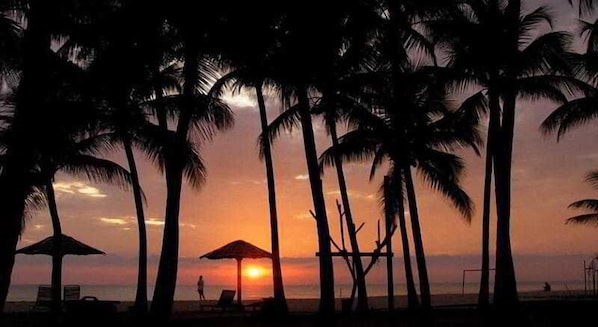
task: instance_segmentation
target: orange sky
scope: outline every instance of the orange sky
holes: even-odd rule
[[[564,225],[565,218],[580,213],[567,209],[568,204],[579,199],[596,197],[596,192],[583,181],[585,173],[598,167],[598,133],[592,124],[574,131],[557,144],[554,137],[543,137],[537,128],[555,106],[546,103],[522,104],[518,107],[513,165],[512,244],[515,255],[573,255],[592,256],[598,249],[597,229],[586,226]],[[207,182],[199,193],[184,189],[181,207],[180,248],[181,264],[180,279],[193,284],[199,270],[208,270],[217,275],[221,265],[228,272],[233,270],[234,262],[205,263],[198,260],[199,256],[230,241],[242,239],[269,250],[269,222],[264,167],[258,159],[256,141],[259,131],[259,120],[253,95],[245,93],[228,100],[237,115],[234,129],[215,138],[213,143],[204,145],[202,151],[208,170]],[[64,232],[107,252],[107,257],[66,259],[82,263],[70,271],[65,263],[65,276],[85,275],[90,282],[108,280],[117,283],[134,283],[137,238],[132,195],[105,185],[94,185],[84,181],[60,175],[55,185]],[[281,248],[281,255],[286,258],[313,258],[317,245],[314,220],[309,214],[312,204],[300,130],[281,137],[273,147],[277,186]],[[463,180],[465,189],[475,201],[476,210],[472,224],[465,223],[443,198],[421,184],[417,185],[419,205],[425,248],[429,256],[471,256],[475,259],[480,250],[480,217],[484,159],[463,151],[468,173]],[[369,163],[349,164],[345,167],[355,219],[366,224],[359,236],[363,250],[372,249],[376,234],[376,221],[382,216],[376,192],[383,177],[383,170],[371,183],[368,179]],[[141,182],[147,197],[146,215],[148,219],[149,255],[155,257],[159,255],[165,195],[165,181],[152,166],[139,155]],[[19,246],[27,245],[52,234],[48,212],[40,211],[29,220]],[[334,202],[339,196],[334,172],[327,169],[324,182],[331,231],[338,240],[338,218]],[[15,271],[16,281],[37,283],[32,262],[40,263],[39,271],[46,271],[49,260],[19,257]],[[291,260],[284,265],[286,279],[295,282],[315,277],[317,272],[312,264],[305,267]],[[323,151],[329,144],[321,124],[315,122],[318,150]],[[118,277],[107,277],[102,273],[117,266],[126,267]],[[269,99],[269,119],[273,118],[280,110],[277,101]],[[109,157],[125,164],[120,153]],[[431,274],[441,274],[435,266],[431,265]],[[563,17],[574,15],[573,10],[559,14]],[[345,270],[344,263],[339,261],[337,271]],[[395,242],[396,253],[400,253],[398,238]],[[150,271],[155,270],[155,262],[150,261]]]
[[[553,106],[545,105],[523,105],[518,113],[513,174],[513,208],[512,241],[514,253],[547,255],[578,254],[591,256],[597,249],[596,230],[588,227],[565,225],[564,218],[576,213],[567,209],[567,205],[576,200],[594,196],[592,189],[583,182],[583,175],[598,164],[598,150],[594,141],[598,135],[591,127],[579,129],[557,144],[553,138],[544,138],[537,128]],[[218,269],[234,270],[234,262],[200,263],[197,257],[230,241],[242,239],[269,250],[269,228],[266,187],[263,164],[258,160],[256,141],[259,129],[258,117],[251,94],[244,94],[228,101],[234,106],[237,121],[234,129],[215,138],[214,143],[205,145],[202,151],[208,170],[208,181],[199,193],[186,189],[182,198],[180,256],[198,263],[180,271],[181,279],[192,283],[199,269],[209,269],[218,276]],[[127,272],[108,279],[119,283],[134,282],[137,242],[132,195],[105,185],[96,185],[61,175],[55,183],[64,232],[107,252],[106,258],[80,259],[83,271],[99,271],[91,275],[101,281],[102,261],[112,262],[114,257],[121,258],[123,266],[127,263]],[[312,206],[300,132],[296,131],[291,135],[284,135],[274,146],[280,225],[281,253],[283,257],[313,257],[317,246],[314,221],[307,212]],[[476,204],[476,213],[471,224],[464,222],[442,197],[421,184],[417,185],[425,247],[428,255],[478,255],[480,247],[480,202],[482,191],[483,159],[464,151],[468,170],[463,185]],[[365,163],[347,165],[346,170],[356,221],[367,223],[359,235],[363,250],[372,249],[376,234],[376,225],[381,213],[376,193],[383,174],[368,182],[369,165]],[[142,185],[148,200],[146,210],[148,219],[149,251],[151,256],[159,256],[164,205],[164,181],[155,169],[139,156]],[[39,211],[28,223],[20,247],[41,239],[51,234],[50,220],[46,211]],[[332,234],[338,239],[338,218],[334,202],[339,197],[334,172],[330,169],[325,175],[324,184]],[[285,273],[290,282],[316,275],[315,269],[286,264]],[[315,123],[320,151],[329,145],[321,125]],[[274,117],[279,106],[271,99],[269,117]],[[114,154],[113,158],[123,163],[121,154]],[[340,260],[336,270],[346,270]],[[398,253],[400,243],[397,239],[394,246]],[[307,274],[304,269],[314,269]]]

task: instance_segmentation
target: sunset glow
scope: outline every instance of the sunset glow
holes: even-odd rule
[[[267,274],[267,270],[262,267],[256,266],[248,266],[245,270],[245,275],[250,278],[253,279],[257,279],[263,277]]]

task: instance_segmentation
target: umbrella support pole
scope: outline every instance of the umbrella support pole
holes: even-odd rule
[[[242,304],[242,278],[242,260],[241,258],[237,258],[237,272],[238,270],[237,279],[237,301],[239,306],[243,305]]]

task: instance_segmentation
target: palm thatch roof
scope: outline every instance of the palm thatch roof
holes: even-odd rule
[[[203,255],[199,258],[218,259],[229,259],[258,258],[270,258],[272,257],[271,253],[257,247],[249,243],[242,240],[238,240],[227,244],[217,249]]]
[[[105,255],[106,253],[81,242],[67,235],[62,234],[62,244],[61,249],[62,255],[82,255],[101,254]],[[54,248],[55,244],[53,235],[43,240],[20,249],[16,251],[16,255],[20,253],[25,254],[34,255],[38,254],[53,255]]]

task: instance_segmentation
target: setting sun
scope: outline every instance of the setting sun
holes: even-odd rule
[[[248,266],[245,270],[245,275],[250,278],[253,279],[261,278],[267,274],[266,270],[264,268],[257,266]]]

